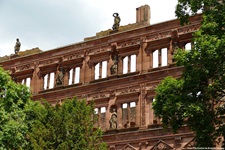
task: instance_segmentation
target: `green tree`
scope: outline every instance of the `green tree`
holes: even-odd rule
[[[156,90],[156,100],[153,104],[153,108],[157,117],[161,117],[164,127],[171,126],[175,133],[183,124],[187,124],[196,134],[196,138],[197,146],[204,147],[213,147],[220,136],[225,137],[225,127],[224,123],[225,111],[225,46],[225,6],[223,0],[179,0],[177,5],[176,14],[181,21],[182,24],[188,23],[188,17],[201,11],[203,19],[201,29],[194,34],[193,44],[194,42],[194,48],[189,52],[179,49],[175,55],[176,64],[180,66],[184,66],[184,70],[182,76],[178,79],[168,77],[162,81]]]
[[[30,98],[30,93],[27,87],[24,86],[20,84],[16,84],[15,81],[14,83],[8,73],[2,68],[0,66],[0,148],[1,150],[6,149],[23,149],[28,144],[26,140],[26,134],[28,130],[28,126],[25,120],[26,117],[25,108],[29,106]]]
[[[72,149],[95,150],[102,150],[106,149],[107,145],[103,142],[101,137],[102,133],[100,129],[94,130],[94,126],[92,118],[94,111],[93,103],[87,104],[85,100],[78,100],[75,98],[66,100],[60,107],[59,105],[53,106],[45,101],[42,106],[40,103],[35,103],[27,113],[29,118],[31,119],[30,126],[30,131],[28,135],[29,137],[30,144],[28,149],[42,150],[43,149],[54,149],[58,150],[67,149]]]

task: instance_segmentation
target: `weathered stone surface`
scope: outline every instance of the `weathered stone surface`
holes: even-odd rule
[[[185,44],[190,43],[192,39],[192,33],[200,28],[201,19],[201,15],[197,15],[190,18],[191,25],[181,26],[179,20],[173,20],[153,25],[149,25],[145,18],[141,14],[149,13],[143,9],[147,6],[138,9],[137,22],[126,26],[121,26],[117,32],[113,33],[109,30],[97,33],[95,37],[85,39],[83,42],[70,45],[43,52],[37,48],[23,52],[19,52],[18,56],[11,59],[7,56],[0,64],[11,73],[11,75],[16,82],[22,83],[29,83],[24,81],[30,81],[30,90],[33,94],[33,100],[38,100],[42,98],[53,104],[60,103],[66,99],[76,96],[79,98],[85,98],[87,101],[94,100],[97,113],[93,116],[98,119],[95,123],[95,127],[101,127],[104,132],[103,138],[107,143],[111,149],[173,149],[181,149],[185,146],[190,147],[192,143],[187,144],[193,139],[194,135],[185,125],[176,135],[169,131],[163,131],[160,119],[155,117],[152,107],[152,102],[154,101],[155,89],[161,80],[167,76],[179,77],[181,75],[183,68],[175,66],[172,59],[173,53],[177,46],[184,48]],[[163,66],[162,59],[163,50],[166,50],[167,59],[167,63]],[[116,109],[116,118],[112,119],[113,109]],[[60,78],[60,72],[59,68],[63,68],[63,78]],[[158,51],[158,55],[154,55],[155,51]],[[154,57],[157,61],[153,62]],[[128,64],[126,68],[124,64]],[[117,67],[112,68],[113,65]],[[135,69],[131,68],[135,66]]]

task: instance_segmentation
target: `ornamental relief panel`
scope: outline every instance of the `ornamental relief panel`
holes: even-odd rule
[[[138,92],[140,91],[139,87],[140,88],[139,86],[131,86],[133,87],[129,87],[118,89],[116,89],[116,96],[126,94]]]
[[[188,142],[183,148],[184,149],[193,149],[191,148],[195,147],[196,143],[194,138]]]
[[[121,149],[123,150],[138,150],[136,148],[129,144],[128,144]]]
[[[181,34],[186,34],[187,33],[194,32],[200,29],[200,24],[198,24],[196,25],[184,26],[183,28],[179,28],[178,31],[179,36]]]
[[[117,45],[118,50],[120,48],[132,46],[136,45],[140,45],[141,43],[141,39],[137,38],[138,39],[127,40],[129,41],[119,42]]]
[[[74,53],[72,54],[71,54],[63,56],[63,61],[67,61],[80,58],[84,58],[84,54],[82,53]]]
[[[55,64],[59,62],[61,60],[58,58],[51,58],[53,59],[43,60],[39,61],[38,66],[39,64],[39,67],[48,65],[53,64]]]
[[[92,55],[100,53],[109,52],[111,51],[111,45],[107,45],[99,47],[93,49],[89,49],[89,55]]]
[[[15,71],[18,72],[26,70],[33,69],[35,68],[35,64],[34,63],[32,64],[28,64],[20,66],[17,66]]]
[[[170,31],[169,30],[164,32],[152,34],[148,36],[146,36],[146,42],[154,41],[157,40],[165,38],[168,38],[170,35]]]
[[[151,150],[173,150],[173,148],[164,142],[165,141],[160,140]]]

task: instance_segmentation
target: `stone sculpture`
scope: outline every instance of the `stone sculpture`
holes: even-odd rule
[[[111,117],[109,121],[110,125],[110,129],[117,129],[117,114],[115,109],[113,109],[113,111],[111,115]]]
[[[16,56],[17,54],[18,56],[18,52],[20,51],[21,42],[20,44],[19,39],[16,39],[16,43],[14,48]]]
[[[113,15],[114,19],[114,23],[112,27],[113,31],[118,31],[120,24],[121,19],[120,18],[118,13],[114,13]]]
[[[113,64],[110,68],[111,75],[117,74],[118,62],[118,57],[119,56],[115,55],[113,57]]]
[[[56,79],[56,86],[63,85],[64,78],[63,69],[64,68],[60,68],[59,71],[59,73]]]

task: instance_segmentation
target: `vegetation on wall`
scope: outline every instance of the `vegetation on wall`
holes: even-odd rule
[[[203,19],[201,29],[195,33],[193,41],[194,46],[189,52],[179,49],[175,55],[176,64],[180,66],[184,66],[184,71],[181,77],[177,79],[170,77],[165,78],[156,89],[156,99],[153,105],[153,108],[156,115],[162,119],[164,127],[171,126],[175,133],[182,125],[187,124],[194,132],[196,136],[195,139],[198,147],[213,147],[220,143],[221,139],[225,137],[225,126],[224,122],[225,112],[225,39],[225,8],[224,1],[212,0],[179,0],[177,5],[176,14],[181,21],[182,24],[188,23],[188,16],[195,14],[199,11],[202,11]],[[225,145],[223,142],[223,148]]]

